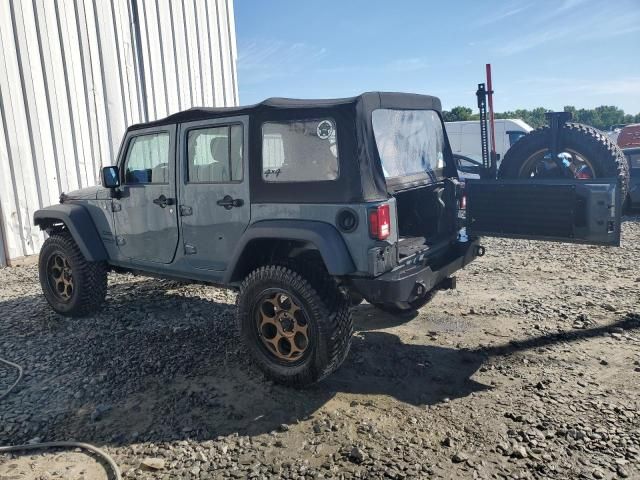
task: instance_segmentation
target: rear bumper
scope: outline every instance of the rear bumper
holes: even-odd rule
[[[352,285],[364,298],[373,303],[394,303],[411,301],[419,290],[427,291],[431,290],[455,272],[468,264],[476,258],[480,249],[479,239],[475,238],[465,242],[456,242],[434,250],[426,252],[424,256],[416,259],[410,265],[404,264],[397,267],[393,270],[374,278],[351,278]]]

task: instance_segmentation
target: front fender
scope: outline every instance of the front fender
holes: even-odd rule
[[[93,262],[107,260],[108,255],[89,212],[83,206],[76,204],[62,204],[58,205],[54,205],[38,210],[34,213],[34,224],[44,230],[49,228],[58,223],[63,223],[66,227],[82,253],[86,260]]]
[[[263,239],[293,240],[307,242],[315,246],[318,250],[330,275],[344,275],[354,272],[356,269],[347,247],[341,235],[333,225],[324,222],[303,220],[264,220],[250,225],[243,235],[235,250],[225,277],[225,282],[229,282],[233,276],[237,264],[249,243],[254,240]]]

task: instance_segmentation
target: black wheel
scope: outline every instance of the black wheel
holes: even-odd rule
[[[375,307],[390,314],[399,315],[412,313],[421,308],[431,301],[435,296],[437,292],[437,288],[427,292],[423,295],[409,302],[400,302],[391,304],[379,303],[374,303]]]
[[[107,280],[107,268],[105,262],[90,262],[85,259],[77,245],[67,232],[53,234],[45,240],[40,252],[39,261],[39,277],[44,296],[53,309],[58,313],[67,316],[77,317],[84,316],[97,311],[106,296]]]
[[[562,129],[559,159],[562,167],[551,156],[549,150],[551,139],[551,131],[549,127],[542,127],[521,138],[507,151],[500,165],[498,173],[498,178],[568,178],[586,180],[602,178],[620,178],[622,185],[622,198],[626,198],[629,179],[629,168],[628,163],[620,148],[597,129],[582,124],[566,123]]]
[[[257,365],[265,374],[276,382],[292,386],[301,386],[319,381],[337,369],[345,359],[350,347],[353,328],[349,307],[349,299],[341,293],[333,280],[323,272],[306,270],[297,267],[274,265],[259,268],[248,275],[241,285],[236,304],[236,314],[239,331],[248,351]]]

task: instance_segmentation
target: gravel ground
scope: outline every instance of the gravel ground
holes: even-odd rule
[[[261,478],[640,478],[640,217],[625,218],[622,249],[486,239],[487,254],[458,275],[458,290],[442,292],[414,318],[397,319],[365,304],[355,308],[356,332],[351,353],[342,368],[324,383],[298,391],[275,386],[253,370],[233,331],[233,292],[126,275],[110,275],[108,300],[101,314],[85,319],[65,319],[51,312],[40,293],[35,266],[0,269],[0,356],[23,365],[26,374],[18,388],[0,403],[0,445],[71,439],[100,445],[121,465],[125,478],[156,479]],[[97,460],[77,452],[52,452],[40,455],[0,455],[0,479],[107,479]],[[15,372],[0,363],[0,393],[15,380]]]

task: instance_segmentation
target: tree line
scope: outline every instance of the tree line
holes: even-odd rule
[[[574,122],[582,123],[593,126],[604,131],[610,130],[611,126],[633,123],[640,123],[640,113],[635,115],[631,114],[627,114],[620,108],[613,106],[607,106],[603,105],[592,109],[578,109],[573,106],[565,106],[564,111],[571,112]],[[507,111],[493,114],[496,119],[521,119],[534,128],[542,126],[546,124],[545,113],[552,111],[543,107],[539,107],[531,110],[525,109],[518,109],[514,111]],[[444,121],[451,121],[478,120],[480,114],[474,113],[471,108],[461,106],[457,106],[448,111],[443,111]]]

